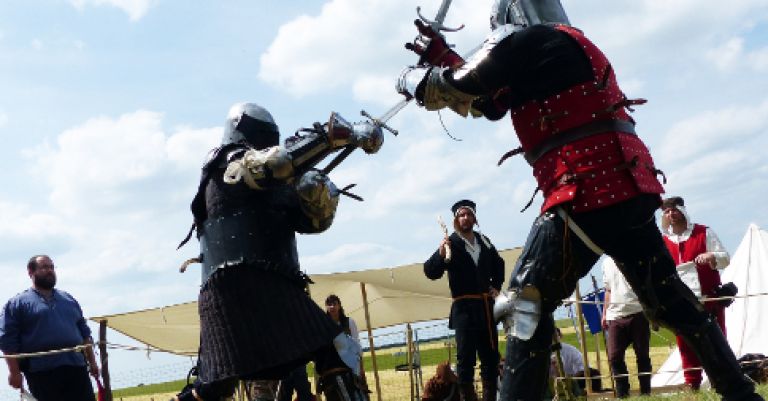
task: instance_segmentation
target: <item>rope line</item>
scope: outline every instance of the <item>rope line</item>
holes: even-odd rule
[[[767,296],[768,292],[760,292],[762,293],[749,294],[733,296],[713,297],[705,297],[699,298],[699,302],[715,302],[717,301],[744,298],[758,297],[763,296]],[[564,301],[564,305],[577,304],[581,304],[604,305],[606,302],[598,300],[591,301],[581,300],[569,299]],[[641,305],[640,302],[613,302],[612,300],[611,305]]]
[[[92,344],[83,344],[74,347],[45,351],[29,353],[9,354],[4,355],[0,355],[0,358],[7,359],[21,359],[26,358],[47,356],[57,354],[69,352],[79,352],[87,348],[95,346]]]

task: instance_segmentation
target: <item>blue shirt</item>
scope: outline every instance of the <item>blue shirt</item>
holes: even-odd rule
[[[51,299],[47,300],[38,292],[31,288],[10,299],[6,304],[0,314],[0,350],[7,353],[25,353],[47,351],[72,347],[83,344],[85,339],[90,338],[91,332],[85,321],[81,308],[75,299],[69,293],[53,289]],[[19,361],[26,372],[37,372],[49,370],[61,366],[86,366],[83,352],[67,352],[41,357],[33,357]]]

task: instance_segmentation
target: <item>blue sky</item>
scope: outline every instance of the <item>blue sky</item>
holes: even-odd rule
[[[414,37],[413,21],[417,4],[429,15],[437,10],[439,1],[374,0],[185,2],[154,0],[13,0],[0,3],[0,177],[4,187],[0,194],[0,299],[6,299],[30,285],[23,266],[30,255],[49,252],[59,266],[59,286],[77,296],[89,316],[115,313],[194,300],[199,280],[196,270],[180,276],[176,266],[197,252],[195,243],[175,252],[191,221],[188,209],[205,153],[220,141],[222,122],[231,103],[254,101],[270,109],[285,136],[336,111],[350,121],[358,120],[362,107],[377,116],[400,99],[393,89],[398,72],[416,59],[401,46]],[[610,57],[626,94],[650,100],[635,112],[639,132],[669,180],[667,192],[684,196],[694,219],[711,226],[729,249],[735,250],[750,221],[768,227],[768,209],[764,208],[768,171],[768,1],[738,0],[726,4],[693,0],[577,1],[563,1],[573,24],[583,29]],[[541,201],[540,195],[528,211],[518,213],[535,189],[534,181],[522,158],[494,166],[500,155],[518,144],[509,122],[467,121],[445,111],[441,116],[457,143],[444,134],[437,115],[410,106],[390,122],[402,134],[388,137],[377,155],[354,154],[330,176],[339,186],[354,182],[365,203],[342,199],[334,226],[325,234],[299,238],[302,267],[311,273],[356,270],[409,263],[425,259],[441,240],[436,215],[449,220],[449,207],[455,200],[468,197],[477,201],[480,227],[501,248],[521,246]],[[450,25],[467,24],[464,30],[447,36],[461,53],[471,50],[488,32],[488,2],[455,0],[446,22]],[[114,352],[113,371],[141,368],[148,361]]]

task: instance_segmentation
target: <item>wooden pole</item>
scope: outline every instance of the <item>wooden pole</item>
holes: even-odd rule
[[[606,351],[606,359],[612,387],[612,392],[615,399],[617,396],[615,380],[612,367],[609,359],[608,358],[608,351],[606,335],[606,331],[601,327],[602,336],[602,340],[604,347]],[[595,276],[591,275],[593,286],[595,293],[595,300],[599,302],[599,290],[597,282]],[[602,319],[604,308],[608,306],[604,303],[597,302],[596,307],[601,318],[601,325],[602,323]],[[598,347],[597,349],[598,354],[598,366],[599,364],[599,356],[600,352]],[[596,347],[598,343],[596,338]]]
[[[587,393],[590,394],[594,393],[594,392],[591,380],[591,376],[586,345],[586,341],[584,327],[584,320],[581,305],[581,297],[578,282],[574,293],[577,299],[576,306],[576,311],[578,318],[578,328],[580,340],[579,342],[582,354],[582,358],[584,366],[584,375],[586,379],[586,385]]]
[[[363,303],[367,330],[369,343],[369,348],[371,355],[374,374],[377,398],[378,401],[382,401],[381,388],[377,364],[376,358],[369,312],[367,295],[365,283],[361,282],[360,281],[360,285]]]
[[[413,367],[412,336],[412,329],[410,323],[407,323],[406,328],[406,354],[408,371],[409,375],[410,391],[410,400],[413,401],[415,400],[414,384]]]
[[[111,388],[110,376],[108,362],[108,357],[106,336],[107,332],[107,320],[101,320],[99,323],[99,345],[98,343],[100,357],[102,385],[103,385],[105,396],[105,401],[113,401],[113,398]]]

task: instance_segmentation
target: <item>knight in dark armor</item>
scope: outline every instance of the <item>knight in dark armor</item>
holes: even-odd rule
[[[496,0],[491,15],[492,32],[477,51],[465,60],[449,47],[442,36],[418,20],[419,38],[406,46],[420,55],[420,65],[403,70],[397,89],[429,111],[448,107],[459,114],[498,120],[508,112],[522,147],[507,153],[504,158],[520,153],[531,166],[544,200],[540,215],[534,222],[523,251],[513,271],[508,290],[496,299],[494,315],[505,323],[508,339],[501,395],[502,401],[541,400],[546,388],[554,326],[552,314],[604,252],[612,257],[638,297],[649,319],[674,331],[695,350],[712,384],[725,400],[761,400],[752,382],[743,376],[735,357],[717,323],[678,276],[654,218],[663,190],[651,155],[635,130],[635,122],[628,113],[632,106],[645,101],[628,99],[618,86],[613,69],[604,55],[580,30],[571,26],[558,0]]]
[[[365,401],[367,397],[355,372],[358,366],[349,366],[343,356],[349,345],[340,329],[306,293],[307,277],[300,271],[295,233],[319,233],[329,228],[333,220],[340,192],[322,171],[305,168],[308,154],[315,157],[339,146],[362,147],[367,153],[375,153],[382,144],[381,130],[373,125],[364,123],[352,125],[336,117],[334,127],[317,125],[313,135],[292,137],[289,145],[279,146],[278,128],[268,110],[252,103],[241,103],[233,106],[227,118],[222,145],[212,151],[202,170],[201,183],[191,206],[201,248],[202,282],[198,300],[201,332],[197,380],[174,399],[180,401],[218,401],[232,394],[238,380],[279,380],[296,368],[312,360],[321,379],[321,388],[328,400]]]

